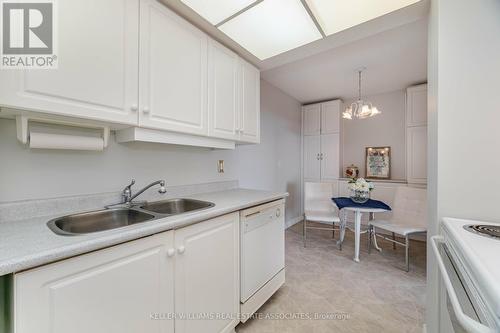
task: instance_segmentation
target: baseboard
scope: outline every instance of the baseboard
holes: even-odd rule
[[[296,224],[302,221],[303,219],[302,215],[297,217],[293,218],[286,221],[285,224],[285,229],[287,229]]]

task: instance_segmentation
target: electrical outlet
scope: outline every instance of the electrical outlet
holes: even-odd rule
[[[218,163],[218,168],[217,166],[218,173],[224,173],[224,160],[219,160]]]

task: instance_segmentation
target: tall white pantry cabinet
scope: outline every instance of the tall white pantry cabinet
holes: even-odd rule
[[[303,175],[304,181],[325,181],[338,179],[340,175],[339,162],[340,140],[340,118],[342,103],[340,99],[327,102],[303,106]]]
[[[423,84],[407,88],[406,99],[406,124],[407,146],[407,180],[408,184],[427,184],[427,85]]]

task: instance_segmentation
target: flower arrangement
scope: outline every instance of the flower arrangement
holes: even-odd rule
[[[349,188],[351,192],[351,199],[355,202],[360,203],[364,203],[369,200],[370,196],[370,192],[374,189],[374,185],[370,182],[367,181],[363,178],[352,178],[348,183]]]

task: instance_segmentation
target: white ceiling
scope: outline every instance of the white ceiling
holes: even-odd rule
[[[367,67],[363,74],[363,95],[373,95],[405,88],[413,84],[425,82],[427,78],[427,19],[420,20],[349,43],[312,56],[261,72],[262,78],[282,90],[302,103],[308,103],[336,98],[347,99],[357,96],[357,74],[356,69],[363,66]]]

